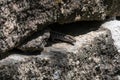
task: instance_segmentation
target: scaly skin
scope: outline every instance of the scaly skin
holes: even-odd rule
[[[74,45],[74,42],[76,42],[75,38],[73,36],[61,33],[53,31],[51,31],[51,40],[54,41],[60,41],[68,43]]]

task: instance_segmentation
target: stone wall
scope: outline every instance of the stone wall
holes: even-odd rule
[[[116,20],[106,22],[108,23],[102,24],[106,21],[106,17],[112,17],[120,15],[120,0],[34,0],[0,0],[0,56],[0,80],[120,80],[120,66],[119,41],[120,37],[119,30],[120,24],[119,26],[120,21]],[[45,27],[50,27],[52,26],[56,31],[61,29],[63,33],[69,34],[75,37],[76,41],[73,45],[63,42],[57,43],[48,41],[49,44],[45,47],[41,46],[43,40],[42,39]],[[36,47],[27,52],[23,51],[20,46],[24,46],[27,43]],[[35,41],[32,45],[31,41]],[[37,46],[37,50],[35,49]]]
[[[78,0],[38,0],[34,1],[30,0],[1,0],[0,3],[0,32],[1,30],[0,37],[0,52],[5,52],[14,48],[25,42],[26,38],[27,38],[37,31],[41,30],[41,29],[50,24],[57,23],[55,22],[62,23],[66,23],[78,21],[83,20],[103,20],[107,17],[105,16],[114,16],[119,15],[119,6],[120,1],[118,0]]]

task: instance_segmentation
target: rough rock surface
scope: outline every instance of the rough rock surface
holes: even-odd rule
[[[46,49],[41,53],[38,52],[38,55],[25,55],[20,54],[21,52],[18,54],[15,52],[11,52],[15,54],[12,54],[5,58],[0,61],[0,79],[3,80],[8,80],[6,79],[13,80],[58,80],[114,80],[119,80],[120,74],[119,75],[120,69],[120,55],[117,51],[113,44],[113,41],[109,30],[101,29],[102,30],[94,31],[90,32],[84,35],[82,35],[76,36],[77,41],[74,46],[64,43],[57,43],[52,45],[52,47],[46,47]]]
[[[55,43],[45,47],[42,52],[38,51],[42,46],[43,42],[43,38],[44,32],[42,33],[44,27],[48,26],[49,24],[58,23],[66,23],[78,21],[83,20],[104,20],[108,16],[120,16],[120,0],[0,0],[0,57],[1,58],[0,63],[0,80],[120,80],[120,57],[119,48],[120,50],[119,43],[119,21],[113,21],[103,24],[99,30],[97,29],[96,31],[90,30],[91,32],[85,33],[80,25],[81,31],[85,34],[80,34],[74,35],[77,41],[72,45],[65,43]],[[21,50],[26,49],[24,45],[22,45],[26,43],[31,46],[30,50],[34,49],[33,52],[24,52],[15,48],[23,49]],[[87,22],[85,30],[91,26]],[[98,27],[93,24],[94,28]],[[63,27],[63,31],[64,29],[67,27]],[[1,53],[5,52],[3,55]],[[78,32],[80,31],[73,31]]]
[[[119,6],[120,1],[118,0],[78,0],[35,0],[37,1],[29,0],[0,0],[0,52],[4,52],[12,49],[15,47],[16,47],[21,44],[30,36],[35,32],[40,30],[47,25],[57,22],[60,23],[65,23],[72,22],[80,20],[103,20],[107,16],[119,15],[119,10],[120,4]]]
[[[103,28],[107,29],[111,31],[112,37],[114,41],[114,44],[120,54],[120,21],[116,20],[111,20],[113,21],[109,21],[105,23],[102,25],[101,24],[101,28]]]

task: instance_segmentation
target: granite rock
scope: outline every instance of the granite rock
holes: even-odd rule
[[[101,29],[99,30],[90,32],[86,34],[77,36],[75,37],[77,41],[74,45],[75,46],[65,43],[58,43],[54,44],[50,47],[46,47],[43,52],[38,52],[38,54],[36,55],[30,55],[19,52],[13,51],[12,54],[5,58],[0,61],[0,79],[3,80],[8,80],[6,79],[13,80],[58,80],[78,80],[82,79],[85,80],[89,79],[96,80],[96,79],[101,80],[107,79],[108,80],[113,80],[113,79],[117,80],[119,79],[120,63],[120,56],[115,47],[113,43],[112,37],[110,31],[105,29]]]
[[[118,0],[78,0],[35,0],[37,1],[29,0],[0,0],[0,53],[8,51],[20,45],[24,42],[33,34],[38,31],[39,33],[40,31],[38,30],[41,30],[46,26],[50,24],[57,23],[55,22],[62,23],[66,23],[78,21],[83,20],[103,20],[107,17],[105,16],[118,16],[120,9],[119,11],[120,4],[119,6],[120,1]]]

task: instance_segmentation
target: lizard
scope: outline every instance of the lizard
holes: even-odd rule
[[[47,44],[48,40],[50,40],[56,42],[60,41],[65,42],[69,44],[74,45],[74,44],[76,41],[74,37],[70,35],[65,34],[55,31],[54,31],[49,28],[46,28],[42,31],[41,32],[38,36],[31,40],[30,40],[27,42],[18,47],[18,49],[22,50],[23,51],[40,51],[44,50],[44,48]]]

